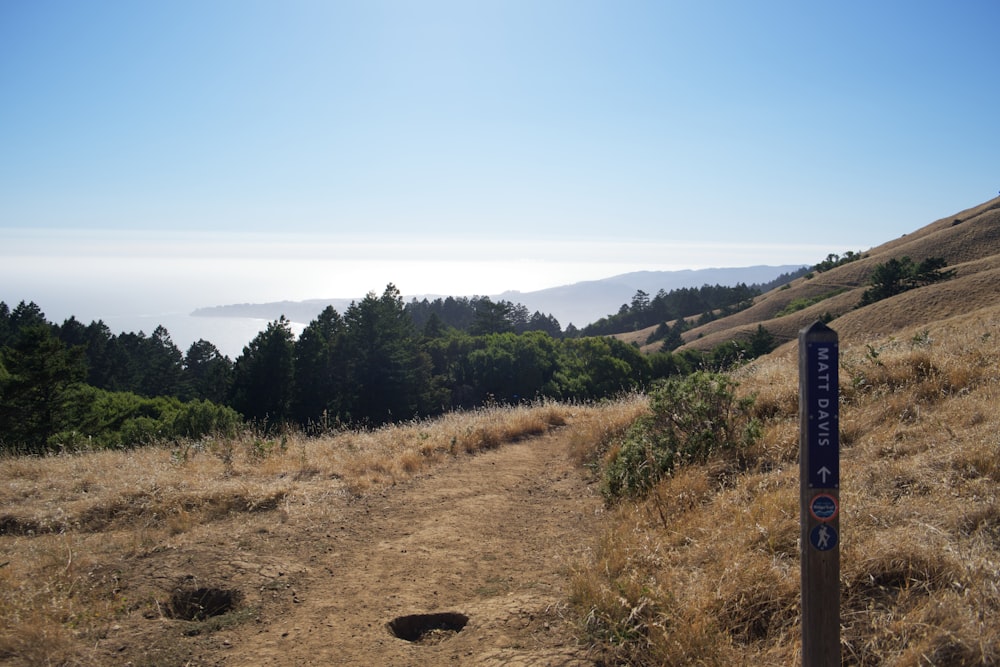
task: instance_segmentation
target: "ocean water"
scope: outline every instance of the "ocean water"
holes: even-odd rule
[[[188,313],[173,312],[169,313],[141,315],[121,315],[99,318],[117,335],[124,332],[144,332],[148,337],[157,326],[162,325],[167,329],[173,342],[182,352],[186,353],[191,344],[201,339],[211,342],[225,355],[234,360],[242,353],[243,349],[256,335],[267,327],[269,320],[250,318],[193,316]],[[296,337],[301,334],[307,323],[292,322],[290,328]]]

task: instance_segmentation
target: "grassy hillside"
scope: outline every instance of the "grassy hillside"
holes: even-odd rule
[[[751,308],[684,332],[685,348],[707,350],[731,340],[746,338],[761,324],[780,341],[794,341],[799,329],[828,313],[836,318],[831,324],[841,335],[853,338],[878,337],[905,327],[965,312],[990,303],[1000,297],[1000,215],[1000,197],[934,222],[914,232],[863,252],[863,259],[793,281],[787,288],[778,288],[758,297]],[[918,262],[929,257],[943,257],[950,268],[957,269],[957,277],[953,280],[912,291],[891,300],[874,304],[862,310],[855,310],[875,266],[905,255]],[[619,336],[629,342],[643,342],[653,332],[652,328]],[[813,305],[790,314],[779,316],[791,303],[822,299]],[[650,352],[658,348],[657,342],[645,349]]]
[[[1000,304],[893,330],[890,336],[847,337],[841,351],[841,634],[844,665],[995,665],[1000,661],[1000,436],[1000,420],[996,408],[1000,393]],[[705,465],[677,469],[642,500],[615,506],[604,537],[573,575],[572,594],[584,633],[609,664],[654,665],[795,665],[800,659],[797,355],[791,346],[740,370],[741,393],[756,396],[755,411],[764,424],[763,438],[741,458],[719,456]]]
[[[708,348],[762,324],[787,341],[826,311],[838,316],[830,324],[841,336],[841,640],[844,665],[992,665],[1000,663],[1000,425],[996,408],[1000,394],[1000,251],[1000,200],[993,200],[868,251],[866,258],[761,296],[751,309],[688,333],[690,347]],[[607,664],[654,665],[792,665],[800,663],[797,343],[790,342],[736,372],[740,395],[755,397],[755,412],[764,427],[762,440],[739,456],[719,455],[704,465],[677,468],[643,499],[615,504],[603,539],[574,572],[571,594],[585,633]],[[958,272],[957,278],[854,309],[874,265],[904,254],[916,260],[943,255]],[[847,291],[794,314],[775,317],[788,303],[843,288]]]

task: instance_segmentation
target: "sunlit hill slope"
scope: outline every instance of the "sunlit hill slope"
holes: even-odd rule
[[[913,325],[943,319],[996,303],[1000,294],[1000,197],[936,221],[899,238],[867,250],[830,248],[830,252],[861,251],[864,258],[821,273],[816,272],[758,297],[750,308],[684,332],[685,348],[707,350],[728,341],[747,337],[761,325],[782,343],[793,340],[801,328],[825,316],[834,318],[830,324],[843,338],[859,340],[887,335]],[[915,263],[931,257],[942,257],[957,274],[954,279],[907,292],[861,309],[857,308],[872,273],[879,264],[909,256]],[[653,328],[620,335],[623,339],[643,345]],[[815,300],[813,305],[785,314],[791,303]],[[643,349],[653,352],[660,344],[655,343]]]
[[[761,439],[740,456],[717,455],[706,464],[676,467],[638,500],[618,503],[610,513],[609,528],[573,578],[571,597],[586,633],[606,664],[652,665],[802,665],[800,573],[798,330],[828,314],[840,338],[840,665],[951,666],[1000,665],[1000,499],[1000,425],[996,409],[1000,384],[1000,199],[994,199],[864,252],[864,258],[761,295],[751,308],[684,333],[687,348],[709,349],[763,326],[786,344],[732,372],[763,428]],[[875,266],[906,255],[916,262],[932,257],[943,257],[956,276],[857,308]],[[779,316],[783,308],[842,290],[802,310]]]

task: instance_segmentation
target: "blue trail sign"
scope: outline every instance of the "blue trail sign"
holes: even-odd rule
[[[810,461],[808,472],[808,485],[813,488],[839,488],[839,462],[838,345],[835,334],[833,340],[828,340],[829,336],[806,341],[805,357],[806,361],[804,395],[809,423],[807,447]],[[816,323],[828,331],[833,331],[821,323]],[[815,325],[809,331],[815,331]]]
[[[838,335],[821,321],[799,331],[800,485],[800,545],[802,608],[802,667],[840,667],[840,621],[839,556],[841,537],[840,527],[839,400],[838,370],[839,366]]]

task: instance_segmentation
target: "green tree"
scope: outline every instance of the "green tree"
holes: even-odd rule
[[[636,348],[612,337],[588,337],[563,341],[558,381],[561,396],[568,399],[594,399],[607,397],[639,387],[651,376],[650,361]]]
[[[669,352],[683,345],[684,343],[682,335],[686,328],[686,322],[682,319],[677,319],[672,326],[666,322],[662,322],[652,334],[648,338],[646,342],[648,344],[658,341],[662,341],[660,351]]]
[[[71,416],[66,420],[62,431],[51,436],[50,442],[67,449],[131,448],[155,442],[180,438],[198,438],[208,435],[232,435],[240,423],[240,416],[230,408],[199,400],[184,402],[175,397],[145,397],[129,392],[109,392],[78,383],[68,390]]]
[[[9,321],[10,334],[16,336],[19,331],[25,328],[38,325],[51,326],[39,306],[33,302],[27,302],[21,301],[10,314]]]
[[[912,273],[912,261],[908,256],[900,259],[893,258],[886,262],[876,266],[870,278],[870,287],[862,294],[861,305],[865,305],[894,296],[905,291],[904,282],[907,276]]]
[[[531,318],[527,307],[522,304],[515,304],[511,302],[506,302],[509,309],[508,322],[512,330],[516,333],[523,333],[529,329]]]
[[[6,346],[13,335],[10,309],[6,303],[0,300],[0,348]]]
[[[546,316],[539,311],[535,311],[530,318],[526,326],[526,331],[540,331],[545,333],[554,338],[560,338],[562,335],[562,330],[560,324],[556,318],[550,314]]]
[[[141,394],[145,385],[146,364],[143,358],[147,347],[147,337],[143,331],[137,332],[123,332],[115,337],[113,347],[116,382],[113,386],[108,388],[115,391],[122,391]]]
[[[955,269],[945,271],[944,269],[947,265],[946,260],[941,257],[931,257],[922,261],[915,267],[912,283],[914,287],[918,287],[953,278],[957,273]]]
[[[436,312],[431,312],[427,319],[422,331],[423,337],[427,339],[439,338],[445,336],[448,331],[448,327]]]
[[[184,382],[183,354],[173,342],[166,328],[159,324],[154,330],[150,337],[146,338],[142,347],[142,353],[137,365],[141,368],[139,393],[146,396],[180,396],[186,393]]]
[[[88,361],[88,383],[95,387],[111,391],[119,391],[138,387],[138,382],[134,381],[135,372],[131,358],[126,348],[103,321],[98,320],[88,325],[87,334],[86,356]]]
[[[650,298],[648,293],[640,289],[638,289],[632,298],[631,303],[631,309],[634,314],[640,314],[646,311],[650,305]]]
[[[302,424],[321,422],[325,418],[335,417],[341,413],[342,408],[347,359],[344,352],[345,323],[333,306],[327,306],[303,331],[295,345],[293,415]]]
[[[233,377],[233,365],[229,358],[222,354],[215,345],[203,339],[199,339],[188,348],[184,358],[184,369],[186,377],[187,398],[207,400],[219,404],[224,404],[229,400]]]
[[[758,325],[754,333],[750,338],[747,344],[747,350],[749,358],[756,358],[767,354],[773,350],[777,343],[773,335],[762,325]]]
[[[290,322],[283,316],[272,322],[249,343],[235,362],[233,373],[232,406],[247,418],[268,425],[278,425],[289,419],[293,392],[294,370],[294,336],[290,328]]]
[[[540,332],[528,332],[520,335],[509,333],[487,335],[484,339],[485,345],[469,354],[468,361],[473,377],[472,383],[477,388],[480,399],[493,398],[506,402],[516,402],[522,399],[529,399],[539,395],[551,395],[555,388],[552,381],[558,366],[558,359],[555,341],[547,334]]]
[[[67,400],[67,389],[84,378],[85,371],[80,348],[68,349],[53,333],[52,326],[42,323],[27,324],[20,328],[11,345],[2,349],[2,365],[5,370],[5,377],[0,385],[0,436],[7,448],[20,448],[33,453],[45,452],[50,437],[65,426],[70,407]]]
[[[474,337],[462,331],[452,329],[437,337],[425,339],[422,348],[431,361],[433,384],[432,391],[437,393],[437,400],[432,401],[432,405],[468,408],[474,407],[480,400],[481,394],[474,385],[474,374],[468,362],[468,356],[474,350],[483,348],[483,337]]]
[[[475,304],[475,318],[469,332],[475,335],[482,335],[511,332],[515,330],[511,320],[513,310],[510,303],[505,301],[494,302],[487,297],[483,297]]]
[[[653,354],[648,357],[651,368],[651,376],[652,380],[658,380],[670,377],[689,374],[692,367],[684,355],[664,351],[660,351]]]
[[[73,347],[77,346],[86,347],[89,341],[89,337],[87,333],[87,327],[77,320],[75,316],[70,316],[68,319],[64,320],[63,324],[58,327],[57,332],[58,337],[68,347]]]
[[[390,283],[380,298],[371,292],[360,302],[352,303],[343,315],[346,327],[345,350],[347,365],[344,413],[349,420],[377,424],[410,418],[431,407],[428,391],[432,388],[430,358],[422,352],[412,321],[406,312],[398,289]]]
[[[859,306],[865,306],[910,290],[954,277],[955,270],[943,271],[947,261],[940,257],[927,258],[916,265],[908,255],[900,258],[892,258],[886,262],[876,266],[869,279],[870,287],[863,293]]]

